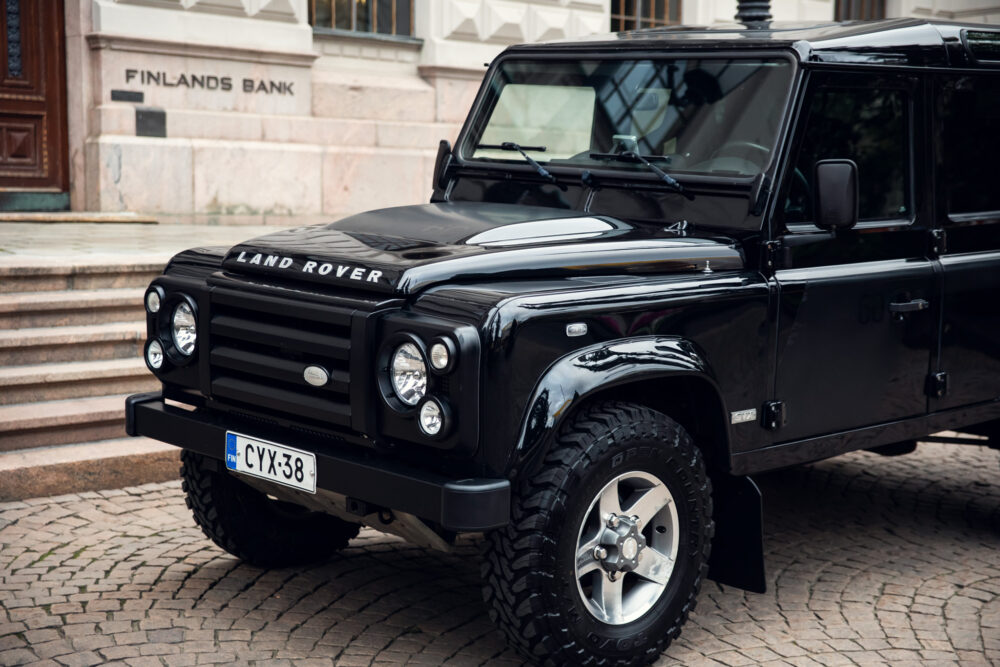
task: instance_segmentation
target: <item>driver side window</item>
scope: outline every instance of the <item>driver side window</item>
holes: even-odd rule
[[[791,177],[785,208],[785,224],[810,223],[813,219],[814,168],[817,161],[828,159],[851,159],[858,166],[859,199],[859,220],[896,219],[909,216],[908,197],[908,92],[899,89],[868,87],[822,87],[814,91],[809,102],[805,126]]]

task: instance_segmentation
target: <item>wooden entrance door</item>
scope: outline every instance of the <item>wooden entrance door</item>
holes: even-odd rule
[[[0,201],[12,199],[12,193],[22,192],[47,193],[65,193],[68,189],[68,154],[67,147],[63,0],[0,0]]]

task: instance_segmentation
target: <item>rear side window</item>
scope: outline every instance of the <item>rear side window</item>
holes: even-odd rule
[[[947,212],[953,214],[988,212],[1000,212],[1000,189],[997,185],[996,159],[1000,152],[1000,77],[987,75],[969,75],[971,76],[940,77],[938,81],[937,109],[941,131],[940,140],[941,170],[938,177]]]
[[[808,103],[806,121],[786,200],[786,223],[804,223],[813,221],[812,198],[815,162],[827,159],[851,159],[857,164],[859,188],[859,219],[864,220],[895,219],[908,216],[908,176],[909,154],[908,144],[909,92],[900,89],[867,87],[824,87],[814,90]]]

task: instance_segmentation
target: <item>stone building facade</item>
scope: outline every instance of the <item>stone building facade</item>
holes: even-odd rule
[[[0,130],[7,145],[0,163],[0,208],[49,208],[94,211],[133,211],[152,214],[164,222],[251,223],[287,224],[334,218],[364,209],[426,201],[437,141],[454,138],[480,84],[485,64],[510,43],[571,38],[609,31],[613,15],[626,5],[615,0],[368,0],[370,11],[391,6],[396,23],[410,21],[398,35],[318,26],[323,6],[345,7],[353,3],[332,0],[6,0],[5,27],[21,26],[25,83],[47,108],[6,116],[0,108]],[[1000,22],[1000,2],[990,0],[853,0],[889,16],[911,15]],[[733,20],[735,0],[665,0],[664,19],[698,25]],[[826,21],[852,0],[772,0],[772,12],[777,20]],[[0,98],[27,97],[9,70],[0,88]],[[8,38],[8,68],[17,64]]]

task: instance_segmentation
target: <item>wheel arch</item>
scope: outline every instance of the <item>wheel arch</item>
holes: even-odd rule
[[[588,405],[609,400],[635,403],[669,416],[688,432],[705,458],[707,471],[713,482],[715,505],[715,544],[710,561],[709,577],[719,582],[756,592],[764,592],[766,588],[763,548],[763,501],[758,486],[748,477],[733,477],[730,473],[730,437],[725,403],[710,366],[699,348],[692,341],[670,337],[643,337],[600,344],[566,355],[553,364],[537,384],[526,411],[512,463],[511,476],[533,475],[556,440],[560,426]]]
[[[536,385],[522,421],[519,437],[510,462],[512,477],[531,473],[536,470],[553,444],[560,427],[585,405],[604,400],[629,401],[662,412],[678,422],[696,439],[712,470],[729,471],[730,450],[725,404],[708,361],[695,343],[679,337],[650,336],[612,341],[583,348],[561,358],[552,364]]]

